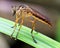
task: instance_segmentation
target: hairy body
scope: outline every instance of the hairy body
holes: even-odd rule
[[[36,43],[36,42],[33,35],[33,31],[35,28],[36,21],[39,21],[50,26],[51,27],[52,26],[49,19],[37,11],[30,7],[26,5],[21,5],[17,7],[15,6],[14,8],[12,5],[13,17],[15,14],[16,18],[14,28],[13,32],[11,36],[12,36],[15,31],[17,24],[21,18],[21,22],[17,33],[16,38],[17,40],[17,37],[22,26],[24,22],[24,19],[27,18],[30,20],[27,20],[32,23],[32,26],[31,35],[35,43]],[[33,17],[34,20],[29,19],[30,17]]]

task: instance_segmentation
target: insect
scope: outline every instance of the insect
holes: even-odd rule
[[[13,16],[17,16],[16,17],[14,28],[13,33],[10,35],[13,36],[13,34],[15,31],[17,25],[20,19],[21,19],[20,25],[17,33],[16,38],[17,39],[19,32],[24,22],[24,19],[27,18],[30,20],[28,21],[32,23],[32,27],[31,34],[32,38],[34,41],[35,42],[36,42],[33,35],[33,30],[35,29],[36,21],[39,21],[50,26],[51,27],[52,26],[49,19],[37,11],[30,7],[24,4],[17,7],[18,6],[15,6],[13,7],[12,5],[12,8]],[[33,17],[33,20],[30,19],[30,17]]]

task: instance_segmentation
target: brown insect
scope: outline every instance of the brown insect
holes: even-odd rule
[[[43,15],[37,11],[32,8],[28,6],[23,4],[24,5],[17,6],[19,7],[14,6],[14,8],[12,5],[13,17],[15,14],[16,18],[14,28],[14,30],[12,34],[10,35],[13,36],[13,34],[15,31],[17,25],[20,19],[21,19],[21,22],[17,33],[16,38],[17,39],[19,32],[24,22],[24,19],[27,18],[29,19],[29,22],[33,23],[32,24],[32,26],[31,35],[34,41],[35,42],[36,42],[33,35],[33,31],[35,28],[36,21],[40,21],[45,24],[49,25],[51,27],[52,26],[48,18]],[[34,20],[32,20],[28,18],[33,17]]]

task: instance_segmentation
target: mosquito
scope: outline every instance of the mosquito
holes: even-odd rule
[[[20,20],[21,19],[20,25],[18,31],[16,35],[16,40],[17,38],[19,33],[22,26],[24,22],[25,17],[26,18],[30,19],[28,21],[32,23],[32,27],[31,34],[33,41],[34,39],[35,44],[36,42],[33,35],[33,30],[34,30],[36,25],[36,21],[39,21],[50,26],[51,27],[52,26],[50,20],[42,14],[30,7],[30,6],[24,4],[17,7],[18,6],[12,6],[13,17],[14,15],[16,17],[15,24],[13,27],[14,27],[13,33],[11,34],[11,38],[12,37],[16,29],[16,27]],[[31,16],[33,19],[32,21],[30,18]]]

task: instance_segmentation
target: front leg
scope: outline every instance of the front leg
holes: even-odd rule
[[[16,18],[15,23],[14,27],[13,25],[14,29],[12,33],[11,36],[12,37],[16,29],[18,22],[20,18]]]

